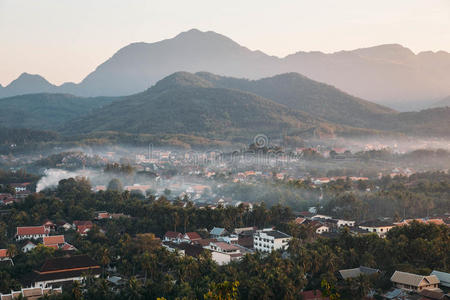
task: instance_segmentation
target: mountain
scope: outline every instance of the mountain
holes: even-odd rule
[[[66,94],[43,94],[30,94],[0,99],[0,127],[30,128],[44,130],[53,129],[65,122],[81,116],[112,102],[117,99],[110,97],[82,98]]]
[[[179,34],[173,38],[153,43],[133,43],[121,49],[110,58],[101,64],[79,84],[67,83],[57,87],[55,92],[68,93],[84,96],[113,96],[126,95],[141,92],[161,79],[177,71],[199,72],[204,71],[226,76],[254,79],[258,79],[284,73],[294,72],[302,74],[314,80],[326,83],[355,96],[381,104],[405,110],[411,109],[412,105],[420,106],[450,94],[450,54],[444,51],[415,53],[399,44],[391,44],[334,53],[310,52],[300,52],[281,58],[268,55],[260,51],[253,51],[240,45],[227,37],[211,31],[205,32],[194,29]],[[32,89],[16,89],[12,92],[8,85],[0,93],[0,97],[7,91],[7,95],[47,91]]]
[[[376,128],[378,124],[391,115],[396,113],[394,110],[354,97],[337,89],[332,86],[314,81],[302,75],[295,73],[288,73],[258,80],[250,80],[219,76],[210,73],[200,72],[196,75],[201,77],[212,83],[217,87],[236,89],[253,93],[272,100],[290,108],[303,111],[315,117],[323,119],[333,123],[366,128]]]
[[[185,72],[178,72],[165,78],[149,89],[144,92],[123,98],[123,100],[115,102],[98,110],[94,113],[68,123],[62,128],[63,132],[73,134],[85,134],[97,131],[112,131],[142,134],[184,134],[225,139],[237,136],[251,136],[259,133],[279,135],[281,131],[287,131],[310,135],[315,133],[332,134],[336,131],[344,130],[342,126],[333,125],[313,117],[306,113],[292,109],[251,93],[237,90],[215,87],[211,83],[199,76]]]
[[[58,87],[49,83],[46,79],[39,75],[35,75],[26,73],[22,73],[18,78],[13,81],[7,86],[0,90],[0,97],[7,97],[28,94],[39,92],[40,93],[53,93],[58,91]]]
[[[439,101],[434,103],[430,106],[431,108],[444,107],[450,107],[450,96],[447,97]]]
[[[403,112],[394,117],[389,122],[385,122],[378,128],[382,130],[402,132],[409,135],[418,136],[441,136],[450,137],[450,107],[442,107],[440,108],[436,108],[424,110],[417,112]]]

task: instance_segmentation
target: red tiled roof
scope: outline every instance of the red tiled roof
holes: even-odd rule
[[[45,234],[46,232],[44,226],[30,226],[28,227],[17,227],[17,234],[18,236],[29,235],[34,235]]]
[[[200,240],[201,238],[201,236],[196,232],[189,232],[185,234],[191,241],[196,240]]]
[[[53,245],[64,244],[65,242],[65,240],[64,235],[58,235],[56,236],[52,236],[44,237],[43,240],[43,244],[46,246]]]
[[[0,258],[5,258],[9,257],[7,254],[7,249],[0,249]]]
[[[61,247],[62,250],[67,251],[76,250],[76,248],[72,245],[68,243],[66,243],[62,246],[64,247]]]
[[[81,234],[86,234],[92,227],[92,225],[81,225],[77,226],[77,232],[79,232]]]
[[[166,232],[165,237],[170,238],[178,238],[180,237],[181,239],[182,235],[182,234],[178,232],[171,231],[167,231],[169,232]]]
[[[295,223],[298,224],[302,224],[306,219],[301,217],[297,217],[295,220]]]
[[[236,245],[229,244],[225,242],[215,242],[215,245],[219,247],[224,250],[239,250],[239,247],[235,246]]]

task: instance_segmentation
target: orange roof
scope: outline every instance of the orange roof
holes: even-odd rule
[[[65,242],[65,240],[64,235],[58,235],[56,236],[52,236],[44,237],[43,240],[44,245],[47,246],[53,245],[64,244]]]
[[[17,235],[21,236],[22,235],[34,235],[45,234],[46,232],[44,226],[30,226],[28,227],[17,227]]]
[[[7,249],[0,249],[0,258],[5,258],[9,257],[7,254]]]

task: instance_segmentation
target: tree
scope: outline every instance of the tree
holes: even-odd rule
[[[238,299],[238,292],[239,282],[237,281],[232,282],[228,281],[223,281],[225,282],[219,283],[217,284],[213,282],[210,284],[210,288],[208,292],[204,295],[204,299],[207,300],[233,300]]]
[[[123,186],[120,180],[115,178],[108,183],[107,190],[110,191],[122,192],[123,190]]]

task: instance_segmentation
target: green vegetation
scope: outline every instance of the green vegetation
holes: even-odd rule
[[[12,237],[18,225],[40,224],[48,218],[56,220],[92,219],[94,211],[105,210],[130,214],[132,218],[111,219],[98,222],[85,238],[72,231],[66,233],[66,240],[74,245],[80,252],[88,254],[104,266],[108,264],[115,267],[126,279],[126,283],[117,295],[110,291],[104,277],[97,279],[87,276],[86,287],[82,289],[76,284],[57,299],[73,299],[74,292],[85,299],[134,299],[163,297],[167,299],[183,298],[230,299],[268,299],[276,297],[282,299],[296,299],[302,289],[321,289],[325,294],[340,295],[342,299],[360,299],[370,287],[380,290],[390,287],[389,277],[395,269],[428,275],[432,268],[450,272],[450,233],[448,226],[426,225],[417,223],[392,229],[384,240],[375,234],[355,236],[344,230],[336,238],[311,240],[308,236],[308,229],[288,222],[294,218],[290,209],[282,206],[275,206],[269,209],[263,205],[255,205],[253,211],[247,211],[240,207],[219,208],[214,210],[194,208],[190,203],[185,208],[169,202],[163,197],[159,198],[142,199],[125,192],[121,193],[112,191],[92,193],[88,181],[81,179],[61,180],[56,191],[31,196],[23,202],[15,204],[9,215],[0,216],[0,247],[12,248],[8,236]],[[276,227],[294,236],[288,249],[288,257],[277,251],[267,255],[255,254],[247,255],[241,260],[225,266],[217,266],[206,252],[198,258],[178,256],[158,246],[153,234],[160,236],[169,230],[197,230],[201,228],[210,229],[214,226],[222,226],[230,230],[240,226]],[[0,270],[1,292],[7,292],[19,284],[18,279],[40,266],[46,258],[64,255],[62,252],[40,246],[26,254],[20,252],[14,257],[15,267],[4,267]],[[384,272],[376,276],[357,279],[351,282],[338,280],[336,273],[339,269],[356,267],[360,265],[378,268]]]
[[[77,118],[116,100],[118,98],[110,97],[83,98],[67,94],[30,94],[0,99],[0,127],[32,128],[42,130],[53,130],[62,124],[70,120]]]

